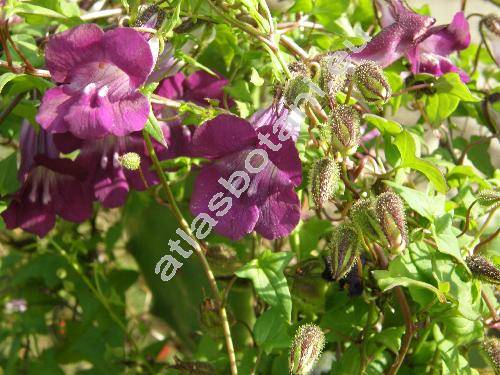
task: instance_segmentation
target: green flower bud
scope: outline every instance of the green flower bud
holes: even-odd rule
[[[306,95],[312,95],[312,83],[311,79],[307,76],[302,74],[297,74],[288,81],[286,83],[283,92],[284,97],[286,105],[289,107],[299,106],[306,97]]]
[[[119,160],[120,160],[120,164],[126,169],[133,171],[137,170],[139,169],[141,160],[139,155],[137,153],[133,152],[128,152],[121,156]]]
[[[322,352],[325,342],[325,335],[319,327],[313,324],[307,324],[299,327],[291,346],[289,362],[289,369],[291,374],[296,375],[305,375],[309,374]]]
[[[360,233],[361,232],[369,241],[381,241],[384,245],[388,245],[385,236],[379,223],[375,209],[374,199],[369,198],[357,200],[351,208],[350,211],[350,217],[353,223]]]
[[[478,278],[488,283],[500,285],[500,269],[493,264],[484,257],[480,255],[471,255],[466,258],[466,263],[473,275]]]
[[[500,192],[493,190],[484,190],[480,192],[479,192],[477,200],[479,204],[485,207],[490,207],[495,208],[499,206],[500,204]]]
[[[376,211],[379,223],[392,250],[398,253],[405,249],[408,244],[406,221],[403,202],[399,196],[392,192],[387,192],[378,196],[376,203]]]
[[[327,268],[331,275],[333,280],[337,281],[346,275],[352,267],[356,258],[360,244],[360,239],[358,233],[352,225],[343,223],[336,227],[334,229],[328,241],[326,249],[328,254],[326,259],[327,263]]]
[[[344,88],[347,78],[347,62],[344,56],[333,54],[326,54],[321,59],[319,63],[320,64],[319,87],[330,97],[335,97],[336,94]]]
[[[311,193],[314,204],[317,209],[322,209],[325,204],[333,197],[339,186],[339,165],[329,158],[321,158],[323,159],[316,160],[312,166],[309,175],[309,189]]]
[[[369,102],[380,102],[385,103],[391,98],[391,88],[381,68],[374,61],[367,61],[360,64],[354,69],[353,78],[354,82],[366,101]]]
[[[500,340],[495,337],[486,337],[482,344],[482,348],[485,353],[490,361],[494,369],[496,374],[500,374]]]
[[[327,139],[328,135],[334,149],[338,151],[343,155],[349,155],[355,152],[359,144],[360,136],[360,127],[361,117],[359,113],[355,108],[345,105],[339,105],[332,109],[327,125],[322,127],[322,136]]]

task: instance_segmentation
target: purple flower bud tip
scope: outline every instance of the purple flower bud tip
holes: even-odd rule
[[[319,327],[313,324],[307,324],[299,327],[291,346],[289,361],[289,369],[291,374],[296,375],[306,375],[310,373],[321,354],[325,344],[325,335]]]

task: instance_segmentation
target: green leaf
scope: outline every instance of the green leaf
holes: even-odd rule
[[[402,125],[394,121],[386,119],[382,117],[375,115],[371,114],[367,114],[363,116],[366,120],[366,121],[375,126],[381,133],[386,134],[393,135],[397,135],[403,131]]]
[[[145,131],[152,136],[152,137],[163,145],[166,145],[166,141],[164,137],[164,135],[160,126],[156,118],[151,109],[149,116],[144,128]]]
[[[14,152],[6,158],[0,161],[0,195],[5,195],[13,192],[17,190],[19,186],[19,183],[17,177],[17,154],[18,153]]]
[[[291,339],[287,332],[287,326],[279,309],[273,307],[264,312],[257,320],[254,327],[254,334],[257,345],[268,352],[275,348],[288,348],[290,344]]]
[[[313,2],[314,6],[312,10],[313,15],[315,15],[319,23],[323,25],[331,31],[335,31],[334,29],[335,27],[332,23],[344,13],[347,9],[349,5],[349,0],[338,0],[334,1],[328,0],[317,0]]]
[[[0,93],[1,93],[5,85],[12,80],[23,75],[19,75],[11,72],[6,72],[0,76]]]
[[[262,86],[264,83],[264,79],[261,77],[260,76],[256,69],[252,67],[251,69],[251,73],[250,82],[254,85],[258,87]]]
[[[25,14],[36,15],[53,18],[65,19],[66,17],[62,14],[50,9],[33,4],[24,2],[22,3],[18,3],[15,8],[16,13],[21,14]]]
[[[396,145],[400,153],[402,162],[401,167],[408,167],[418,171],[425,175],[436,189],[438,191],[443,193],[447,191],[447,185],[444,177],[438,168],[429,162],[416,157],[416,146],[415,141],[411,135],[405,130],[398,134],[395,138],[394,144]]]
[[[278,308],[289,322],[291,318],[292,301],[287,281],[283,273],[284,269],[293,257],[293,253],[289,252],[280,252],[276,253],[266,250],[256,259],[254,259],[235,272],[238,277],[242,278],[246,278],[251,280],[258,295],[266,302],[270,305]]]
[[[454,96],[463,101],[472,102],[478,102],[481,100],[473,95],[471,93],[466,85],[461,81],[460,76],[456,73],[447,73],[439,78],[435,86],[437,93],[449,94]]]
[[[389,271],[383,270],[376,270],[372,272],[380,287],[382,291],[386,291],[398,286],[422,288],[426,289],[432,292],[437,296],[438,300],[442,303],[446,303],[446,297],[440,290],[433,286],[427,283],[406,277],[393,277]]]
[[[437,93],[431,96],[427,96],[427,100],[425,108],[425,112],[427,113],[429,120],[433,126],[438,126],[455,111],[458,106],[460,99],[455,96],[448,94],[443,94]]]
[[[171,36],[172,30],[181,23],[180,16],[180,12],[181,8],[182,0],[175,0],[169,7],[170,9],[174,9],[174,10],[172,15],[163,26],[161,30],[160,30],[165,37]]]
[[[453,232],[452,227],[452,214],[445,214],[435,220],[432,226],[432,230],[433,236],[436,242],[437,247],[439,251],[452,256],[459,262],[465,266],[466,266],[465,262],[462,257],[460,250],[459,244],[456,236]]]

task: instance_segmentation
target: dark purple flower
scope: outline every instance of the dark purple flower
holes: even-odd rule
[[[293,139],[287,134],[285,126],[278,126],[273,129],[274,122],[264,123],[263,119],[279,119],[287,109],[282,108],[276,115],[277,105],[273,104],[266,112],[257,116],[258,120],[252,123],[232,115],[221,115],[197,128],[193,136],[192,147],[194,155],[211,159],[213,162],[203,167],[196,179],[191,200],[191,210],[194,215],[205,213],[210,215],[216,222],[215,231],[234,240],[239,239],[254,230],[267,239],[273,239],[287,235],[293,230],[300,220],[300,202],[294,188],[301,184],[301,163]],[[231,204],[224,205],[229,198]]]
[[[215,77],[203,71],[198,71],[187,77],[181,72],[163,80],[157,90],[157,94],[169,99],[184,101],[190,101],[202,106],[210,104],[207,100],[217,100],[222,104],[224,95],[223,88],[227,85],[228,81],[221,77]],[[162,121],[161,125],[168,148],[160,151],[158,157],[163,160],[189,154],[189,145],[194,129],[182,124],[182,120],[179,116],[175,121],[171,119],[179,115],[176,110],[158,104],[154,104],[153,109],[160,120],[165,119],[169,119],[169,121]],[[228,106],[234,103],[229,97]]]
[[[437,28],[433,28],[433,34],[417,45],[408,51],[407,56],[411,64],[411,69],[413,73],[421,73],[419,72],[429,73],[438,76],[451,72],[455,72],[459,74],[463,82],[468,82],[470,77],[462,70],[455,66],[448,56],[454,52],[466,49],[470,43],[470,35],[468,22],[462,12],[457,12],[454,17],[451,24]]]
[[[59,148],[67,153],[79,148],[81,150],[75,162],[88,171],[88,181],[95,198],[106,208],[112,208],[122,206],[126,201],[128,193],[131,189],[142,191],[158,183],[158,176],[151,170],[152,164],[147,151],[144,140],[140,131],[123,137],[109,136],[91,141],[81,141],[67,133],[57,136],[56,141]],[[129,170],[122,165],[120,158],[126,153],[136,153],[140,158],[140,170]]]
[[[54,133],[69,132],[81,139],[93,139],[111,135],[121,136],[143,129],[149,114],[149,105],[146,97],[137,90],[146,80],[153,67],[153,55],[147,42],[140,33],[130,28],[116,28],[105,33],[96,24],[84,24],[54,36],[50,40],[45,50],[46,63],[53,79],[60,85],[47,91],[42,100],[37,119],[44,129]]]
[[[434,18],[418,14],[405,7],[401,0],[378,0],[377,3],[382,12],[381,26],[383,27],[382,31],[378,34],[365,46],[358,52],[353,53],[349,56],[355,61],[370,60],[374,61],[382,67],[386,67],[406,54],[411,48],[415,46],[427,37],[430,33],[431,27],[435,22]]]
[[[83,222],[92,215],[92,197],[85,183],[86,172],[71,160],[58,158],[59,153],[55,146],[51,135],[41,128],[38,133],[26,122],[21,129],[21,164],[18,177],[22,185],[20,189],[15,195],[6,210],[1,213],[8,229],[20,227],[26,231],[36,234],[41,237],[45,236],[55,224],[56,214],[67,220],[75,222]]]

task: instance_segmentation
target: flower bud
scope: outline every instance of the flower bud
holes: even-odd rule
[[[500,37],[500,17],[494,14],[489,14],[482,19],[482,22],[487,29],[492,33],[498,37],[499,35]]]
[[[356,66],[353,75],[354,82],[366,101],[369,102],[380,102],[385,103],[391,98],[391,88],[381,68],[375,62],[367,61]]]
[[[334,149],[338,151],[343,155],[348,155],[354,153],[359,145],[360,135],[360,126],[361,118],[359,112],[352,107],[345,105],[339,105],[332,109],[327,126],[323,128],[323,137],[327,137],[330,136],[330,140]]]
[[[500,340],[495,337],[486,337],[482,344],[482,348],[485,353],[490,361],[496,373],[500,373]]]
[[[322,209],[325,204],[333,197],[339,186],[339,168],[337,163],[328,158],[323,158],[315,161],[311,168],[309,176],[309,188],[314,204],[317,209]]]
[[[139,155],[137,153],[133,152],[129,152],[124,154],[120,157],[120,163],[124,168],[129,170],[134,171],[139,169],[141,160]]]
[[[202,327],[210,336],[215,337],[220,337],[223,335],[221,322],[215,300],[207,298],[200,304],[200,322]]]
[[[360,239],[358,233],[352,225],[343,223],[334,228],[333,232],[330,237],[326,247],[327,253],[327,268],[331,275],[333,280],[337,281],[346,275],[352,267],[356,258],[360,244]]]
[[[392,192],[387,192],[378,196],[376,203],[376,212],[379,223],[392,250],[396,252],[400,252],[405,249],[408,243],[408,238],[407,234],[406,221],[403,203],[398,195]]]
[[[154,29],[158,29],[161,27],[166,15],[165,11],[156,5],[151,5],[144,10],[136,20],[134,23],[134,27],[144,27]]]
[[[494,209],[500,205],[500,192],[492,190],[482,190],[478,195],[478,196],[477,200],[480,205],[486,207],[490,207]]]
[[[294,375],[306,375],[310,373],[314,365],[318,359],[323,349],[325,342],[325,335],[319,327],[313,324],[307,324],[299,327],[297,331],[290,350],[289,367],[290,373]]]
[[[333,54],[326,54],[321,59],[319,63],[320,64],[319,87],[330,97],[335,97],[336,94],[344,88],[346,82],[348,65],[344,56]]]
[[[478,278],[488,283],[495,284],[500,284],[500,269],[493,264],[484,257],[480,255],[471,255],[466,258],[466,263],[473,275]]]
[[[297,74],[288,81],[286,83],[283,92],[285,102],[288,107],[292,107],[299,106],[302,101],[307,98],[308,95],[312,95],[311,90],[312,81],[308,76],[301,74]]]
[[[373,199],[367,198],[364,198],[357,200],[350,210],[350,218],[357,229],[371,241],[381,241],[384,245],[388,245],[386,239],[378,220],[375,209],[375,205]]]

